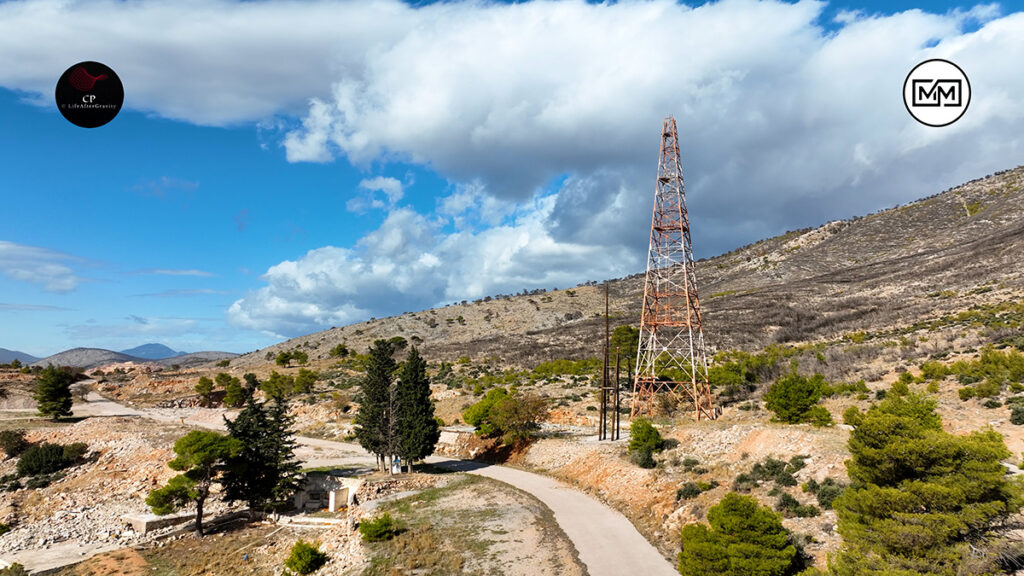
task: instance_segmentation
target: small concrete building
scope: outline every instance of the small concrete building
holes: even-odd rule
[[[295,494],[295,508],[301,511],[310,511],[326,509],[333,513],[341,508],[352,506],[358,489],[363,483],[362,479],[345,476],[346,471],[340,470],[334,470],[327,472],[318,471],[306,473],[304,488]]]

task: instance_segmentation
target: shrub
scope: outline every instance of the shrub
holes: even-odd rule
[[[345,344],[338,344],[332,348],[329,352],[329,357],[345,357],[349,355],[349,350]]]
[[[5,568],[0,569],[0,576],[28,576],[29,573],[22,564],[16,562]]]
[[[311,574],[327,563],[329,557],[324,553],[319,550],[319,542],[308,543],[300,539],[295,543],[291,549],[290,554],[285,563],[286,568],[303,575]]]
[[[361,522],[359,527],[359,531],[363,539],[368,542],[376,542],[388,540],[394,537],[398,532],[398,528],[396,523],[389,513],[385,513],[374,519]]]
[[[57,474],[33,476],[26,481],[25,488],[32,490],[44,488],[48,486],[54,481],[59,479],[64,476],[60,473]]]
[[[969,386],[965,386],[958,390],[959,398],[963,401],[967,401],[975,396],[975,389]]]
[[[11,529],[9,525],[5,523],[0,523],[0,536],[10,531]]]
[[[765,395],[764,399],[767,408],[774,413],[777,420],[789,423],[809,422],[817,426],[825,426],[833,424],[831,417],[825,408],[816,405],[822,396],[823,390],[827,387],[823,375],[815,373],[811,378],[805,378],[793,370],[787,375],[781,378],[774,383]]]
[[[5,430],[0,432],[0,447],[7,455],[12,457],[17,456],[26,450],[29,445],[25,438],[25,430]]]
[[[53,473],[66,467],[68,463],[64,456],[64,447],[58,444],[44,443],[27,449],[21,456],[17,464],[17,471],[20,476],[32,476]]]
[[[70,465],[77,461],[88,452],[88,447],[87,443],[78,442],[63,446],[63,455],[66,465]]]
[[[489,421],[489,417],[490,409],[500,400],[508,396],[507,391],[503,388],[495,388],[487,392],[487,393],[482,399],[465,410],[462,415],[464,422],[475,427],[478,433],[485,436],[490,435],[496,432],[495,428]]]
[[[696,482],[687,482],[677,489],[676,496],[676,500],[686,500],[694,498],[703,492]]]
[[[653,468],[655,464],[653,457],[653,453],[662,451],[664,447],[664,440],[656,428],[646,419],[641,417],[634,420],[630,427],[629,453],[634,463],[643,468]]]
[[[920,366],[922,373],[922,377],[929,380],[940,380],[946,377],[949,373],[949,369],[943,364],[933,360],[923,362]]]
[[[1018,404],[1013,406],[1011,410],[1011,415],[1010,420],[1012,424],[1017,425],[1024,425],[1024,406]]]
[[[736,492],[748,492],[754,488],[756,488],[758,484],[757,480],[753,478],[750,474],[742,473],[735,478],[731,489]]]
[[[802,488],[804,492],[808,492],[815,495],[821,508],[827,510],[832,509],[832,504],[835,499],[842,494],[846,488],[846,484],[841,484],[831,478],[827,478],[820,483],[812,479],[805,483]]]
[[[1001,402],[995,399],[988,399],[982,404],[986,408],[997,408],[1002,406]]]

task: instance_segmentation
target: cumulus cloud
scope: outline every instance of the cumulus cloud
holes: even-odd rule
[[[618,272],[629,255],[623,250],[606,251],[599,246],[555,240],[548,231],[548,222],[555,204],[555,196],[546,196],[519,207],[505,224],[474,231],[444,232],[446,221],[429,219],[408,208],[398,208],[390,212],[380,227],[363,238],[354,249],[327,247],[315,249],[295,261],[286,261],[271,267],[263,277],[267,285],[232,303],[227,316],[234,325],[292,337],[313,330],[362,320],[372,315],[421,309],[452,301],[536,287],[563,287],[577,283],[581,274],[593,274],[596,279]]]
[[[354,212],[364,212],[369,208],[379,209],[386,208],[392,208],[403,198],[405,186],[402,182],[395,178],[380,176],[363,180],[358,184],[363,193],[350,199],[345,205],[348,210]],[[383,194],[383,198],[376,194],[377,193]]]
[[[38,284],[49,292],[64,293],[73,291],[81,280],[66,263],[78,260],[74,257],[45,248],[23,245],[7,241],[0,241],[0,274],[10,279]]]

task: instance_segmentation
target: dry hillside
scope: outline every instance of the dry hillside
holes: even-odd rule
[[[1024,166],[971,182],[915,202],[862,217],[771,238],[697,264],[707,340],[714,348],[756,350],[769,344],[835,339],[852,332],[904,327],[978,305],[1016,300],[1024,287],[1020,255],[1024,250]],[[428,359],[452,361],[463,356],[498,359],[503,363],[529,369],[543,360],[599,355],[603,290],[595,285],[568,289],[487,299],[364,322],[296,338],[232,360],[232,367],[249,368],[263,365],[277,352],[301,347],[314,360],[327,358],[330,349],[341,342],[362,353],[374,339],[401,336],[418,344]],[[613,324],[638,323],[643,275],[609,281]]]

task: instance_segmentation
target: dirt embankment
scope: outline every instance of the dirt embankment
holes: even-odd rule
[[[708,509],[730,491],[733,479],[741,473],[749,472],[754,463],[768,456],[783,460],[799,455],[807,455],[806,466],[795,475],[798,482],[829,477],[845,481],[843,462],[848,456],[845,446],[845,431],[758,423],[735,424],[716,422],[663,428],[662,432],[671,446],[657,458],[659,465],[653,469],[642,469],[628,460],[626,440],[598,443],[593,437],[543,440],[532,446],[520,464],[553,475],[595,496],[626,515],[642,534],[657,547],[667,559],[674,561],[679,549],[679,533],[683,525],[704,520]],[[787,528],[811,536],[805,550],[823,563],[826,554],[838,547],[834,511],[823,511],[819,517],[784,519]],[[719,485],[691,499],[677,499],[676,490],[685,483],[718,481]],[[767,495],[774,486],[771,482],[763,482],[751,491],[763,504],[774,507],[777,497]],[[803,503],[816,503],[811,495],[803,493],[799,486],[783,488]],[[686,466],[686,458],[697,460],[699,464]]]

